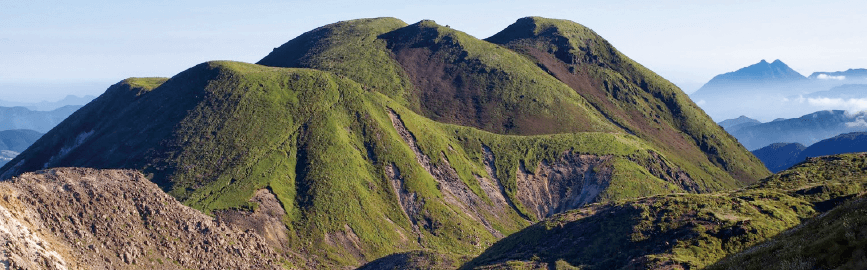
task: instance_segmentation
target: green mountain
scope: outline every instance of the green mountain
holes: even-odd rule
[[[762,269],[766,266],[776,269],[826,269],[864,265],[863,238],[858,237],[863,231],[863,211],[856,206],[864,204],[863,195],[867,189],[867,154],[859,153],[815,158],[743,189],[709,194],[670,194],[594,205],[556,215],[505,238],[462,267],[466,269],[548,269],[553,266],[562,269],[699,269],[712,265],[709,269]]]
[[[136,169],[184,204],[219,217],[226,211],[252,211],[261,206],[253,198],[264,189],[274,194],[285,214],[280,219],[288,231],[278,241],[290,267],[353,267],[393,254],[440,254],[436,262],[457,263],[479,254],[498,240],[551,215],[589,204],[662,194],[711,192],[741,187],[770,174],[759,161],[728,135],[672,84],[622,55],[602,38],[573,22],[527,17],[486,41],[429,21],[408,25],[392,17],[341,22],[317,28],[282,45],[256,64],[223,61],[202,63],[171,78],[130,78],[110,87],[105,93],[69,117],[0,170],[0,179],[55,166]]]

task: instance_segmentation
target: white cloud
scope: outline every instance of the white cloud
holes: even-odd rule
[[[706,101],[702,99],[702,100],[697,101],[696,104],[700,106],[704,105],[706,102]]]
[[[852,112],[858,112],[862,111],[867,110],[867,98],[854,98],[850,99],[834,98],[807,98],[806,101],[809,105],[830,109],[846,110]]]
[[[833,76],[825,74],[820,74],[816,77],[819,79],[824,80],[845,80],[845,76],[842,75],[838,76]]]
[[[866,119],[860,118],[862,119],[858,119],[852,122],[848,122],[847,121],[846,126],[851,128],[856,127],[867,127],[867,121],[864,120]]]

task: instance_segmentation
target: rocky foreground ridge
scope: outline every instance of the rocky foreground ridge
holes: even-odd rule
[[[196,210],[181,204],[139,173],[131,170],[100,170],[77,168],[60,168],[31,173],[27,173],[5,182],[0,182],[0,265],[8,269],[274,269],[279,268],[280,257],[261,235],[252,230],[245,230],[214,219]]]

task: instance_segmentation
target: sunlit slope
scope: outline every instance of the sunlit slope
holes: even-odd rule
[[[867,189],[867,161],[864,153],[813,158],[793,168],[774,175],[744,189],[710,194],[672,194],[600,204],[556,215],[505,238],[465,265],[465,269],[545,269],[549,266],[586,269],[699,269],[710,266],[714,269],[794,269],[833,268],[856,269],[863,264],[863,241],[857,237],[863,233],[863,220],[857,207],[864,204],[863,196]]]
[[[635,134],[675,158],[691,163],[688,173],[705,190],[717,190],[752,182],[769,174],[762,164],[719,127],[674,85],[619,53],[613,46],[590,30],[570,21],[526,17],[485,41],[428,20],[405,26],[394,18],[378,18],[342,22],[322,27],[298,37],[280,47],[258,63],[271,66],[319,68],[352,78],[396,100],[416,112],[436,121],[474,127],[496,133],[526,135],[597,131]]]
[[[745,149],[731,136],[716,124],[675,85],[619,52],[611,44],[591,30],[572,21],[532,17],[522,19],[486,40],[525,54],[550,74],[571,87],[608,118],[625,130],[651,143],[670,154],[682,157],[701,167],[714,166],[722,169],[737,181],[748,183],[769,175],[762,163]],[[714,175],[719,181],[727,177]]]

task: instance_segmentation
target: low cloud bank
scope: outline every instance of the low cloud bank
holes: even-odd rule
[[[853,98],[849,99],[835,98],[808,98],[804,99],[808,105],[825,108],[840,109],[852,112],[857,112],[867,110],[867,98]]]
[[[842,75],[838,76],[834,76],[825,74],[820,74],[816,77],[819,79],[824,80],[845,80],[845,76]]]

